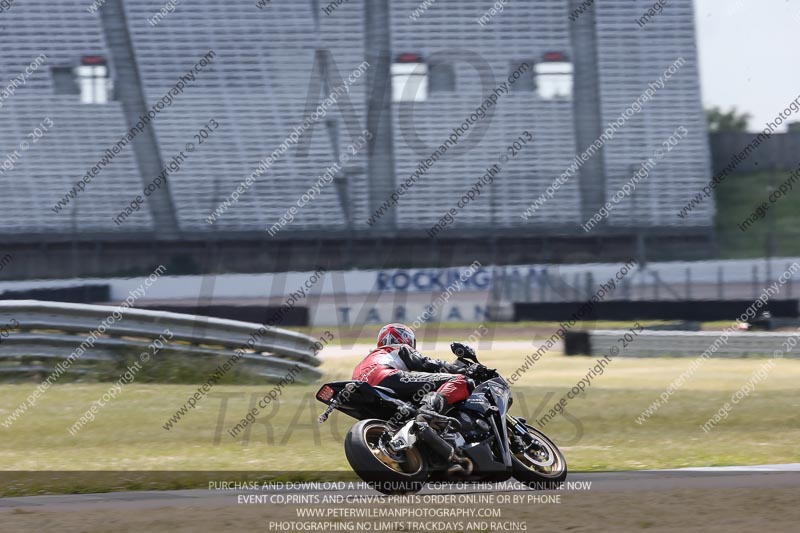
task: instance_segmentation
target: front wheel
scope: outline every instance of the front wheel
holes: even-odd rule
[[[401,494],[419,492],[428,477],[428,468],[424,457],[418,449],[414,447],[396,453],[386,447],[384,435],[387,426],[384,421],[375,419],[361,420],[349,430],[344,443],[345,453],[349,463],[358,476],[376,490],[385,494]]]
[[[547,489],[556,488],[558,484],[567,478],[567,465],[564,456],[553,442],[542,432],[530,426],[525,425],[528,435],[531,441],[524,450],[512,451],[512,461],[513,477],[532,488],[541,489]]]

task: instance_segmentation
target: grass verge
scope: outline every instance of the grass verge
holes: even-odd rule
[[[108,389],[108,384],[69,384],[53,386],[33,408],[9,428],[0,428],[0,471],[56,471],[62,474],[17,475],[2,473],[10,483],[2,483],[3,495],[57,492],[100,492],[109,490],[205,487],[214,476],[208,472],[252,471],[251,478],[316,479],[353,479],[342,449],[344,435],[354,421],[338,413],[322,426],[315,421],[323,406],[312,397],[318,386],[291,386],[241,435],[234,439],[226,433],[271,389],[270,385],[218,385],[169,431],[163,425],[198,387],[191,385],[130,384],[74,437],[66,429]],[[640,426],[634,420],[691,362],[686,359],[614,359],[583,395],[569,401],[564,413],[543,428],[563,449],[572,471],[647,469],[698,466],[799,462],[800,420],[799,361],[779,360],[774,371],[709,434],[699,428],[764,364],[764,359],[708,360],[653,417]],[[538,419],[591,369],[595,360],[583,357],[565,357],[550,353],[514,386],[515,403],[511,411],[532,421]],[[483,356],[484,362],[509,376],[531,350],[522,345],[519,349],[499,351]],[[5,385],[0,393],[1,420],[32,391],[33,384]],[[322,367],[329,379],[346,379],[360,355],[326,361]],[[111,477],[93,471],[128,471]]]

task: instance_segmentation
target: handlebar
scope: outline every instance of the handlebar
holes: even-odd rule
[[[489,368],[479,363],[469,364],[469,368],[465,372],[466,376],[477,381],[483,382],[498,376],[496,369]]]

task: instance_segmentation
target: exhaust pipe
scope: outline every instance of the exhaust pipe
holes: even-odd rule
[[[451,462],[459,463],[449,467],[447,471],[448,475],[460,475],[469,476],[473,470],[473,462],[466,457],[462,457],[456,454],[454,448],[427,424],[418,424],[419,428],[418,433],[418,437],[434,451],[433,452]]]
[[[461,456],[456,455],[455,459],[459,464],[455,464],[448,468],[447,473],[452,476],[457,475],[467,476],[471,475],[474,467],[473,462],[469,458]]]
[[[452,461],[454,454],[454,448],[447,442],[435,431],[427,424],[418,424],[419,428],[418,433],[419,438],[424,442],[438,455],[450,461]]]

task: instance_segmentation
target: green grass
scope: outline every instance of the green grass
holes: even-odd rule
[[[89,492],[124,489],[206,487],[210,476],[197,471],[253,471],[286,472],[291,479],[313,479],[321,475],[343,479],[353,478],[342,449],[343,435],[354,421],[336,412],[324,426],[315,421],[323,406],[312,397],[318,386],[293,386],[286,390],[274,408],[263,411],[264,423],[253,426],[251,432],[235,439],[226,433],[271,386],[220,385],[169,432],[161,426],[197,387],[190,385],[131,384],[74,437],[66,429],[108,388],[108,384],[74,384],[54,385],[36,405],[9,429],[0,427],[0,470],[184,471],[180,474],[106,476],[89,474],[58,477],[26,476],[0,485],[3,494],[55,492]],[[708,360],[676,395],[644,425],[636,425],[635,418],[689,365],[690,359],[615,359],[584,396],[571,400],[566,409],[569,416],[556,418],[544,430],[561,446],[573,471],[642,469],[693,466],[800,462],[796,444],[800,439],[800,390],[795,386],[800,376],[800,361],[785,360],[710,434],[699,428],[765,360]],[[593,366],[592,358],[565,357],[550,353],[514,386],[515,404],[512,411],[531,420],[538,418]],[[32,391],[33,384],[5,385],[0,392],[1,420]],[[495,352],[484,361],[509,376],[529,352],[522,349]],[[323,366],[329,379],[346,379],[359,355],[326,362]]]
[[[800,192],[800,184],[794,183],[794,189],[774,203],[769,203],[769,193],[768,188],[771,184],[777,186],[789,178],[790,172],[780,171],[773,174],[769,172],[728,177],[724,183],[715,189],[717,212],[715,223],[720,246],[720,253],[723,258],[745,258],[762,257],[767,254],[767,241],[770,225],[774,227],[774,243],[773,256],[800,256]],[[745,220],[762,202],[767,202],[770,207],[765,218],[758,220],[743,232],[736,226]]]

